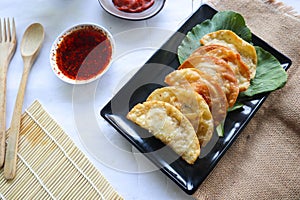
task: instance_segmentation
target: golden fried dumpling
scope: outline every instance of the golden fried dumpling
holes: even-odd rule
[[[239,92],[238,82],[236,77],[230,66],[223,60],[212,56],[204,56],[198,55],[200,56],[194,56],[190,57],[184,61],[178,69],[189,68],[196,68],[203,72],[207,73],[208,74],[213,77],[216,81],[218,81],[220,85],[226,96],[229,107],[232,107],[235,103],[238,96]]]
[[[127,118],[143,128],[147,129],[151,133],[165,144],[168,145],[189,164],[193,164],[200,155],[200,147],[199,142],[194,129],[192,125],[186,117],[174,106],[166,102],[153,100],[154,101],[147,101],[143,103],[140,103],[134,106],[127,115]]]
[[[225,94],[219,84],[209,75],[195,68],[185,68],[187,69],[176,70],[172,72],[165,77],[165,83],[171,86],[178,86],[182,87],[186,89],[192,89],[199,93],[207,102],[211,111],[214,123],[215,126],[219,125],[225,119],[227,112],[228,105]]]
[[[184,114],[189,120],[193,126],[196,132],[201,147],[206,145],[210,140],[212,136],[214,130],[214,126],[212,116],[208,106],[205,100],[198,93],[193,90],[188,90],[183,88],[177,87],[163,87],[155,90],[148,96],[147,101],[157,100],[162,101],[169,103],[174,106]]]
[[[213,56],[222,59],[227,62],[232,69],[238,81],[239,88],[239,92],[241,92],[247,90],[250,85],[250,71],[248,66],[243,62],[242,63],[241,57],[239,53],[236,53],[228,47],[222,45],[212,44],[213,45],[209,45],[201,46],[193,52],[190,56],[190,57],[194,56],[205,55]]]
[[[257,56],[256,51],[253,45],[252,45],[241,38],[232,31],[228,30],[221,30],[207,34],[200,39],[200,43],[204,45],[217,44],[229,47],[230,48],[241,55],[241,58],[244,63],[248,66],[249,66],[250,72],[250,77],[252,80],[255,76],[257,63]]]

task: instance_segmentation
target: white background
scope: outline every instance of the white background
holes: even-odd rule
[[[1,0],[0,7],[0,17],[14,17],[16,22],[18,43],[16,52],[9,67],[7,78],[7,128],[10,123],[15,100],[23,68],[19,47],[22,36],[27,26],[34,22],[40,22],[44,27],[46,32],[43,47],[39,56],[33,67],[29,77],[23,108],[30,106],[35,99],[39,100],[44,107],[99,170],[125,199],[193,199],[183,192],[171,181],[159,171],[152,171],[151,164],[144,160],[127,152],[135,151],[128,142],[105,122],[99,115],[100,110],[113,95],[130,77],[172,33],[176,31],[201,4],[201,0],[167,0],[166,5],[160,13],[151,19],[140,21],[129,21],[117,18],[106,13],[99,4],[97,0],[26,0]],[[49,53],[52,43],[61,32],[75,24],[91,22],[103,26],[111,32],[116,39],[117,52],[115,61],[107,73],[96,82],[84,86],[74,87],[58,79],[52,71],[49,61]],[[92,141],[102,139],[104,140],[108,138],[112,145],[126,151],[119,153]],[[286,4],[292,6],[300,12],[300,2],[295,0],[285,0]],[[135,167],[144,173],[127,172]],[[151,31],[143,34],[141,27]],[[143,160],[137,164],[135,159]],[[85,129],[85,125],[89,127]]]

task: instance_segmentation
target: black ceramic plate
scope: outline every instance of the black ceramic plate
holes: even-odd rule
[[[180,158],[170,163],[169,161],[177,155],[171,149],[167,149],[162,152],[155,151],[165,146],[161,142],[153,137],[145,130],[139,127],[126,119],[126,115],[131,108],[139,102],[143,102],[152,91],[159,87],[165,86],[164,79],[167,74],[179,66],[179,62],[176,54],[178,45],[180,44],[186,33],[192,29],[196,25],[207,19],[211,19],[217,11],[206,5],[202,5],[170,39],[162,46],[132,78],[112,99],[101,111],[101,116],[105,118],[110,124],[142,153],[147,153],[146,156],[156,165],[171,179],[188,194],[193,194],[198,187],[208,175],[228,149],[260,107],[267,97],[268,93],[242,100],[244,104],[243,108],[229,113],[225,122],[225,133],[224,137],[218,138],[207,154],[197,159],[194,165],[190,165]],[[279,61],[284,69],[287,70],[291,64],[291,60],[270,46],[259,38],[254,35],[252,36],[254,45],[260,46],[274,55]]]
[[[159,13],[164,6],[166,0],[155,0],[154,4],[149,8],[146,10],[142,12],[136,13],[130,13],[121,11],[116,8],[113,3],[112,0],[98,0],[103,9],[109,13],[117,17],[129,20],[142,20],[150,18],[154,16]]]

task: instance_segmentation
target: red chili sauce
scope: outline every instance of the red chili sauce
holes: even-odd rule
[[[92,27],[84,27],[84,28],[72,31],[70,34],[66,35],[58,46],[56,57],[56,63],[58,67],[64,75],[71,79],[76,80],[86,80],[94,77],[101,73],[108,65],[112,56],[112,46],[108,37],[105,33],[96,29]]]
[[[126,12],[132,13],[136,13],[141,12],[149,8],[153,5],[155,0],[112,0],[115,6],[120,10]]]

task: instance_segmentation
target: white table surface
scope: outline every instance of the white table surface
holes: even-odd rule
[[[137,153],[128,142],[104,121],[99,114],[100,109],[105,105],[116,92],[130,77],[175,30],[201,5],[201,1],[191,0],[167,0],[166,5],[160,13],[151,19],[140,21],[129,21],[117,18],[106,13],[99,4],[97,0],[49,0],[1,0],[0,17],[14,17],[16,22],[18,44],[16,52],[9,67],[7,78],[7,127],[9,127],[23,67],[19,46],[22,36],[27,26],[34,22],[40,22],[45,28],[45,40],[41,51],[30,73],[24,102],[24,109],[31,105],[36,98],[65,131],[118,192],[126,199],[193,199],[187,195],[168,178],[137,154],[131,154],[132,151]],[[108,29],[116,39],[116,48],[115,61],[105,75],[97,81],[87,85],[75,87],[62,81],[52,72],[49,60],[49,51],[54,40],[61,32],[73,25],[88,22],[96,23]],[[286,0],[284,2],[300,11],[300,1]]]

